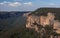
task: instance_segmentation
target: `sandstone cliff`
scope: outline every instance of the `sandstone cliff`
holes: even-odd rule
[[[60,30],[59,31],[58,33],[58,28],[59,30],[60,28],[60,24],[59,20],[55,20],[56,17],[55,17],[54,13],[48,12],[47,16],[41,15],[42,16],[33,15],[35,14],[31,15],[28,15],[27,17],[26,28],[35,29],[35,31],[40,32],[42,31],[38,29],[41,29],[38,27],[46,27],[44,26],[48,25],[52,27],[54,28],[52,29],[57,29],[56,33],[57,32],[58,34],[60,32]]]

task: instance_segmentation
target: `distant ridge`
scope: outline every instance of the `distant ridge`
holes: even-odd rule
[[[24,13],[29,13],[31,11],[9,11],[11,12],[5,11],[0,11],[0,19],[12,18],[15,17],[23,16]]]

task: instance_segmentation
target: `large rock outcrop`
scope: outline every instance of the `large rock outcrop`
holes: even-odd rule
[[[60,24],[59,20],[55,20],[56,17],[55,17],[54,13],[48,12],[46,16],[42,15],[40,16],[32,14],[34,15],[28,15],[26,24],[26,28],[36,29],[35,30],[35,31],[40,32],[42,30],[38,30],[41,28],[38,27],[46,27],[44,26],[48,25],[52,27],[54,28],[52,29],[57,29],[57,31],[55,32],[59,33],[60,31],[58,32],[57,32],[59,28],[60,30]]]

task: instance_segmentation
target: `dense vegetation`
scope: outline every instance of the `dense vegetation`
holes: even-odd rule
[[[0,15],[0,38],[18,38],[19,35],[20,36],[19,34],[18,36],[18,32],[19,32],[20,35],[20,31],[22,33],[23,33],[23,27],[21,26],[25,26],[26,22],[26,17],[20,16],[20,15],[16,17],[16,14],[15,16],[13,15],[15,17],[8,17],[6,14],[8,13],[4,14],[0,14],[3,15],[2,18],[3,16],[3,20]],[[6,16],[8,18],[5,18]],[[17,35],[15,35],[16,33]],[[10,15],[10,14],[9,13],[9,15]],[[20,29],[21,29],[22,30],[20,30]],[[16,36],[17,37],[15,37],[15,36]],[[4,16],[5,15],[5,17]]]
[[[25,26],[21,26],[20,28],[16,29],[17,28],[9,30],[1,32],[0,33],[0,38],[38,38],[38,36],[36,32],[34,30],[25,28]]]

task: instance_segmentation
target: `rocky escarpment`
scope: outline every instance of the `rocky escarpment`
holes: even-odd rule
[[[49,12],[47,14],[45,17],[44,15],[41,15],[42,16],[34,15],[33,13],[32,15],[28,15],[27,19],[26,28],[34,29],[35,31],[40,34],[40,36],[43,36],[44,34],[47,34],[48,36],[49,32],[52,32],[50,34],[52,33],[55,32],[59,34],[60,33],[60,21],[55,19],[57,17],[54,15],[54,13]],[[56,30],[56,31],[53,31],[53,30]],[[48,32],[48,35],[47,32]],[[47,28],[47,30],[46,29]],[[50,30],[50,31],[49,31]],[[48,31],[49,31],[49,32]],[[42,34],[43,34],[43,35]],[[48,37],[47,38],[48,38]]]

